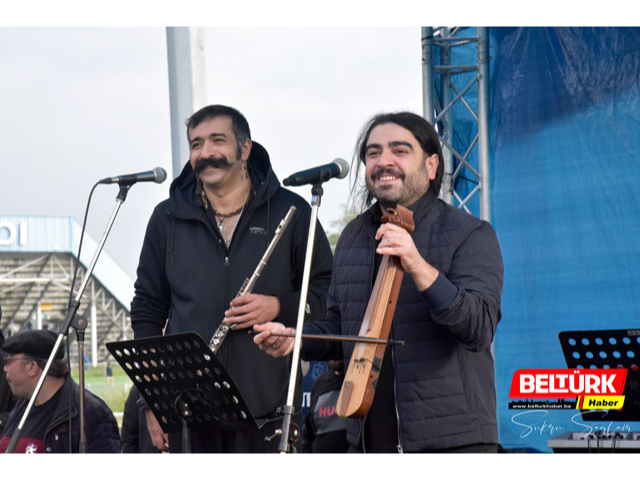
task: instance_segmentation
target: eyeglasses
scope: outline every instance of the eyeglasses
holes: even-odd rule
[[[23,357],[13,358],[6,356],[8,357],[3,357],[3,359],[4,365],[8,366],[12,363],[16,361],[31,361],[34,359],[30,357]]]

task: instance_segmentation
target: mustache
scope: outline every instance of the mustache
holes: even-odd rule
[[[379,168],[374,171],[371,175],[371,179],[375,181],[376,180],[385,175],[392,175],[397,177],[404,181],[406,175],[402,172],[394,169],[390,167],[385,167],[383,168]]]
[[[196,176],[199,176],[207,167],[211,167],[223,169],[227,169],[231,167],[231,165],[225,155],[217,158],[214,157],[204,158],[197,161],[194,169]]]

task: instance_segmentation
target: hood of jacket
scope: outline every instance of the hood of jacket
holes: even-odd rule
[[[252,141],[252,148],[247,163],[247,167],[250,175],[255,198],[252,202],[255,207],[269,201],[277,192],[280,182],[272,168],[269,155],[265,148],[257,142]],[[197,180],[191,164],[188,160],[181,173],[172,183],[170,187],[169,213],[182,218],[195,218],[200,216],[203,203],[197,192]]]

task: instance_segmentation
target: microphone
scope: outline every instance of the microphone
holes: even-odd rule
[[[323,165],[295,173],[284,179],[283,184],[286,186],[299,186],[309,184],[316,184],[324,182],[336,177],[341,179],[347,176],[349,172],[349,165],[343,158],[336,158],[332,163]]]
[[[156,167],[155,169],[150,171],[112,177],[108,177],[99,181],[100,184],[108,184],[117,183],[121,185],[132,185],[138,182],[147,182],[151,181],[157,183],[161,183],[165,181],[167,177],[166,171],[160,167]]]

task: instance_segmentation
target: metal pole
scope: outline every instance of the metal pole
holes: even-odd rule
[[[442,200],[449,204],[452,204],[452,192],[455,186],[452,184],[453,162],[453,155],[450,149],[444,146],[442,153],[443,153],[444,171],[441,195]],[[451,92],[450,88],[451,78],[449,70],[444,70],[441,76],[441,96],[442,100],[441,105],[444,107],[450,104],[451,100]],[[441,134],[444,140],[452,144],[453,139],[452,118],[452,112],[448,109],[443,118],[443,130]],[[445,66],[449,66],[451,61],[450,54],[450,44],[446,41],[442,47],[442,53],[441,64]],[[442,31],[444,37],[448,38],[451,31],[447,28],[443,28]]]
[[[36,327],[38,330],[42,329],[42,316],[41,303],[39,302],[37,303],[36,316]]]
[[[205,51],[205,36],[202,28],[177,27],[166,27],[170,103],[173,179],[178,176],[189,157],[189,149],[186,137],[185,122],[194,111],[207,104],[207,89]]]
[[[171,131],[173,179],[178,176],[189,156],[188,145],[185,137],[184,122],[193,112],[193,99],[191,85],[191,72],[190,51],[189,32],[187,27],[166,27],[170,103]]]
[[[489,48],[489,34],[488,27],[478,27],[478,64],[479,68],[478,79],[478,122],[479,134],[478,155],[480,179],[480,218],[491,223],[490,194],[490,172],[489,167],[490,163],[489,114],[490,107],[489,100],[490,71],[489,66],[490,57]]]
[[[434,92],[434,69],[433,46],[433,27],[422,27],[422,34],[423,72],[423,117],[432,125],[434,125],[435,115]]]
[[[98,361],[98,339],[97,322],[98,324],[97,315],[96,301],[95,290],[95,282],[92,281],[91,284],[90,309],[91,321],[91,361],[92,367],[97,367]]]
[[[291,437],[291,421],[295,411],[294,404],[298,370],[302,340],[302,334],[304,322],[310,278],[311,265],[312,261],[318,212],[323,192],[322,184],[317,184],[312,187],[311,215],[308,234],[303,275],[296,327],[294,346],[292,354],[292,362],[287,399],[287,403],[284,407],[284,412],[283,425],[280,431],[280,437],[279,453],[287,453],[291,451],[293,447],[290,443]]]

